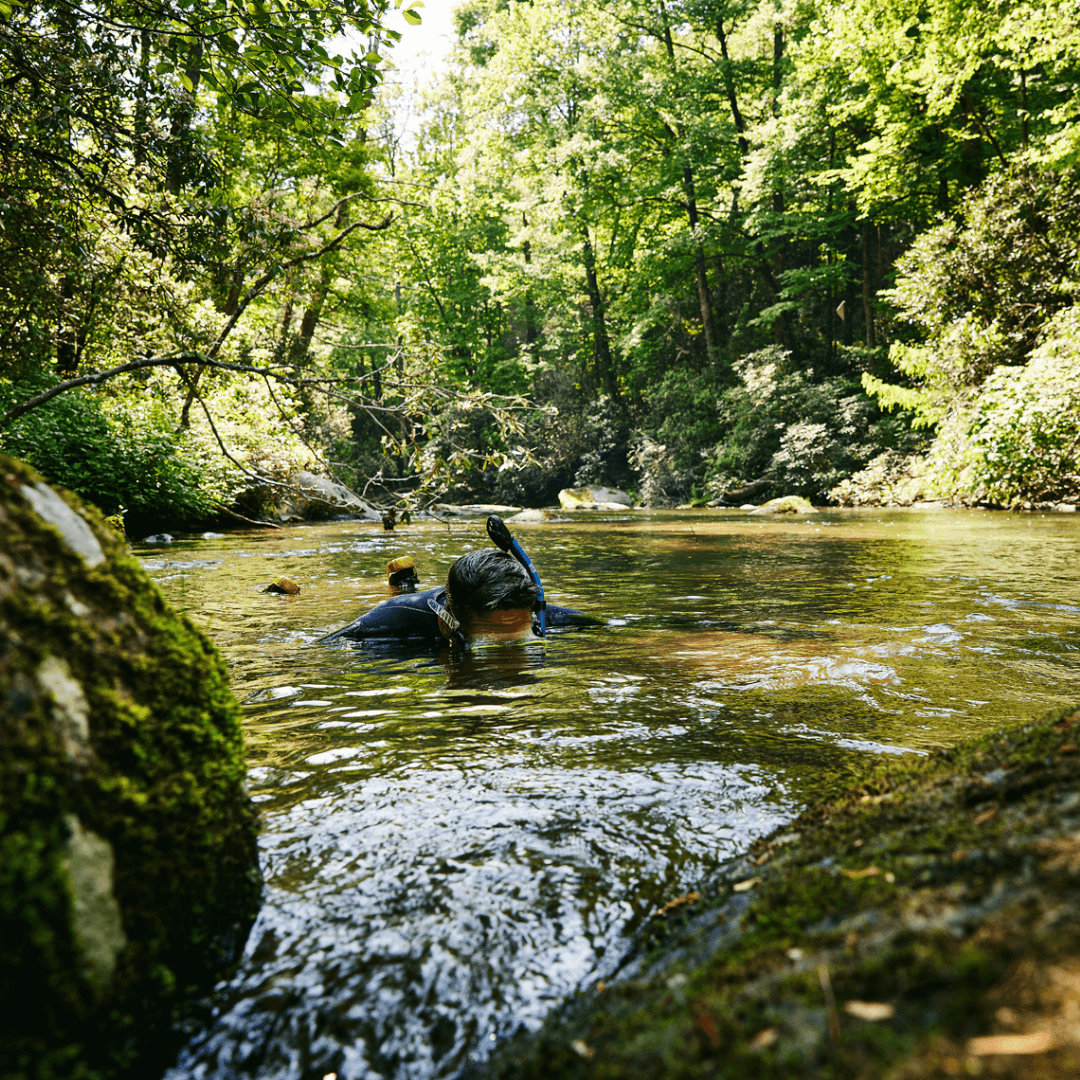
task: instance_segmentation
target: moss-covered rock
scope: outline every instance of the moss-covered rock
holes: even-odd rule
[[[170,609],[126,549],[125,541],[96,512],[46,486],[29,468],[0,455],[0,1075],[7,1079],[152,1075],[173,1047],[169,1029],[185,996],[202,988],[238,950],[259,903],[255,816],[246,791],[239,714],[220,655],[190,623]]]
[[[510,1078],[760,1077],[868,1080],[977,1075],[1056,1080],[1080,1074],[1080,710],[1068,710],[1031,725],[1001,732],[930,757],[883,768],[835,803],[815,808],[729,863],[697,892],[664,905],[614,977],[571,1002],[535,1035],[503,1045],[482,1074]]]
[[[753,515],[815,513],[814,507],[808,500],[800,496],[788,496],[771,499],[749,512]]]

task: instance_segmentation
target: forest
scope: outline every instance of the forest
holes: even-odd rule
[[[438,500],[550,505],[562,487],[601,482],[626,488],[646,506],[725,504],[791,494],[840,505],[938,499],[1007,509],[1080,503],[1080,0],[461,0],[454,9],[456,40],[445,73],[417,98],[394,70],[394,7],[414,26],[425,14],[416,0],[0,0],[0,447],[139,530],[272,517],[298,471],[314,470],[381,506],[417,511]]]

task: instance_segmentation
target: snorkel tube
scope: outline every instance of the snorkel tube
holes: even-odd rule
[[[546,636],[546,601],[540,577],[528,556],[500,518],[496,515],[490,515],[487,520],[486,527],[489,538],[502,552],[510,554],[521,564],[534,584],[536,591],[536,599],[533,609],[539,616],[539,637]]]

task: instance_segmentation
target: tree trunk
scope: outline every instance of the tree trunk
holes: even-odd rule
[[[140,33],[140,48],[134,122],[135,145],[134,150],[135,163],[140,165],[145,162],[148,136],[148,109],[147,100],[149,89],[149,69],[151,54],[151,36],[149,30],[144,28]]]
[[[336,253],[324,255],[320,263],[319,281],[313,291],[310,302],[305,309],[301,321],[298,337],[291,350],[293,362],[299,365],[305,361],[334,277],[334,272],[338,259]],[[348,203],[340,203],[335,215],[334,226],[339,231],[348,224]],[[400,283],[396,287],[397,308],[401,311]]]
[[[708,359],[710,363],[715,361],[717,353],[716,337],[711,300],[708,285],[706,257],[700,237],[700,225],[693,169],[689,163],[683,163],[682,176],[694,263],[696,285]],[[660,8],[662,19],[663,38],[675,85],[675,97],[679,101],[682,96],[678,86],[678,72],[672,35],[665,5],[661,1]],[[673,140],[678,143],[676,132],[665,124]],[[681,153],[677,145],[676,152]]]
[[[707,276],[706,256],[700,239],[699,222],[695,185],[692,171],[688,166],[683,169],[683,182],[687,197],[687,209],[694,255],[695,274],[700,308],[706,344],[707,355],[710,363],[715,362],[717,354],[717,345],[712,305]]]
[[[180,102],[173,112],[170,133],[170,142],[165,181],[165,190],[171,194],[178,194],[186,179],[185,156],[185,144],[189,136],[196,103],[196,94],[199,84],[203,46],[199,39],[190,45],[185,73],[192,86],[191,92],[183,91]]]
[[[525,328],[526,344],[533,344],[539,337],[536,322],[535,301],[530,279],[526,286],[525,299]],[[527,238],[523,244],[523,257],[526,267],[531,266],[531,243]],[[522,225],[528,227],[528,221],[523,211],[522,216]]]
[[[595,256],[588,226],[583,220],[580,225],[583,257],[586,275],[588,293],[592,311],[591,318],[593,331],[594,359],[594,368],[596,380],[606,393],[613,397],[618,396],[613,375],[613,368],[605,315],[605,307],[598,283],[595,261]]]
[[[723,59],[722,74],[725,90],[738,138],[740,153],[744,156],[748,154],[749,150],[748,142],[745,136],[746,125],[738,104],[722,19],[718,19],[715,33],[721,48],[721,54]]]
[[[74,315],[70,308],[75,295],[75,284],[72,274],[65,274],[61,282],[60,297],[59,322],[56,346],[58,375],[69,377],[76,373],[78,362],[77,336],[74,323]]]
[[[869,221],[864,221],[861,233],[862,277],[862,297],[865,325],[865,343],[868,348],[874,348],[876,344],[876,329],[872,301],[875,293],[871,231],[872,226]]]
[[[774,117],[779,117],[780,113],[779,95],[782,84],[782,64],[784,49],[784,33],[781,25],[777,22],[774,26],[773,55],[773,92],[772,111]],[[782,233],[776,247],[775,256],[775,280],[782,285],[783,276],[788,264],[788,242]],[[792,328],[789,313],[785,310],[776,321],[776,331],[777,343],[786,348],[790,348],[792,341]],[[776,226],[779,232],[786,206],[783,191],[779,188],[775,188],[772,196],[773,210],[777,217]]]

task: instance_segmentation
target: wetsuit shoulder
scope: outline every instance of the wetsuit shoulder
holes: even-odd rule
[[[351,623],[322,639],[325,643],[338,640],[393,639],[439,639],[438,616],[428,607],[428,600],[433,599],[441,604],[445,604],[445,587],[436,587],[419,593],[405,594],[387,599]]]

